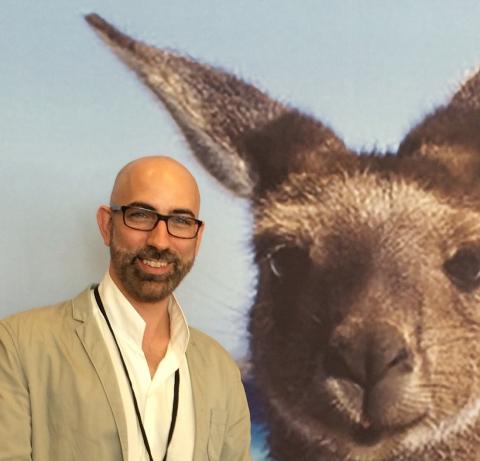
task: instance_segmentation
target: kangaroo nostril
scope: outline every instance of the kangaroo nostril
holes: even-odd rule
[[[336,347],[330,347],[324,357],[323,368],[328,375],[338,378],[346,379],[357,383],[363,386],[366,377],[361,372],[361,370],[355,370],[349,363],[349,354],[340,347]]]
[[[333,337],[324,357],[324,369],[326,373],[333,377],[345,379],[356,383],[366,389],[374,386],[380,381],[411,372],[413,368],[413,354],[404,337],[398,330],[388,325],[381,324],[374,326],[370,325],[344,334],[340,337]]]
[[[388,368],[393,368],[408,359],[410,355],[408,350],[406,349],[408,348],[403,347],[398,353],[396,357],[388,364]]]

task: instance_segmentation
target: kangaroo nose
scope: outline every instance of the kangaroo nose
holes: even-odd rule
[[[350,380],[358,384],[365,389],[370,389],[381,380],[407,373],[413,372],[413,355],[411,350],[408,346],[404,337],[397,329],[387,324],[377,324],[358,327],[351,331],[346,331],[333,336],[327,349],[324,365],[325,370],[329,375]]]

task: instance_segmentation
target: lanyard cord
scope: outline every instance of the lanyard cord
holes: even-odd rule
[[[98,306],[107,324],[117,348],[126,377],[130,387],[134,406],[144,443],[150,461],[153,461],[153,458],[148,440],[139,409],[138,404],[129,373],[114,332],[107,315],[98,291],[98,284],[94,289],[94,295]],[[171,422],[167,440],[167,444],[163,461],[166,461],[168,449],[174,432],[178,412],[179,390],[180,378],[179,373],[179,369],[175,370],[174,392]]]

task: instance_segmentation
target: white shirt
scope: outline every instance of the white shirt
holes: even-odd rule
[[[189,371],[185,353],[189,339],[189,332],[185,317],[175,297],[171,295],[168,309],[170,320],[170,339],[166,353],[152,378],[142,348],[142,342],[146,323],[117,287],[107,272],[99,287],[99,293],[117,340],[129,373],[154,461],[162,461],[164,457],[171,420],[173,403],[174,373],[178,368],[180,375],[179,400],[177,418],[174,433],[168,451],[167,461],[192,461],[195,431],[193,401]],[[128,461],[148,461],[148,454],[146,450],[135,411],[130,388],[115,343],[92,293],[94,313],[111,356],[118,382],[126,418],[128,443]]]

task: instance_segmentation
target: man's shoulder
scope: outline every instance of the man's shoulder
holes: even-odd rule
[[[199,356],[203,361],[211,363],[214,362],[219,363],[229,368],[238,369],[237,365],[231,356],[221,344],[213,338],[205,333],[193,327],[189,327],[190,333],[190,339],[189,346],[187,350],[187,355],[195,354]]]
[[[200,347],[214,350],[224,354],[228,355],[228,353],[220,343],[212,337],[200,330],[194,327],[189,326],[190,336],[190,343],[196,345]]]
[[[0,325],[14,336],[42,334],[43,331],[52,331],[59,327],[61,328],[66,322],[73,320],[75,316],[81,317],[84,310],[88,302],[89,288],[75,297],[49,305],[38,307],[15,313],[3,319],[0,319]],[[86,312],[82,315],[86,316]]]

